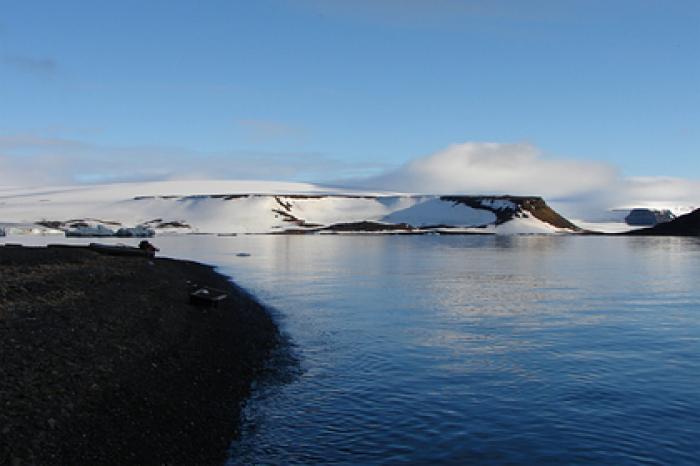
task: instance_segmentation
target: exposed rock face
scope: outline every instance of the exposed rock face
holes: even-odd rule
[[[326,195],[328,196],[275,196],[275,201],[280,207],[272,210],[284,220],[302,228],[286,228],[278,233],[294,234],[324,232],[399,232],[419,234],[438,230],[447,233],[452,229],[466,226],[475,229],[499,226],[515,219],[534,219],[554,228],[578,232],[583,231],[550,208],[542,198],[525,196],[468,196],[464,195],[442,196],[347,196]],[[381,204],[387,204],[403,202],[414,203],[411,207],[397,211],[378,219],[363,220],[359,221],[335,222],[325,226],[319,223],[312,223],[291,214],[296,211],[299,216],[304,215],[304,210],[294,203],[301,199],[327,200],[329,206],[335,199],[360,199]],[[452,218],[456,223],[432,223],[428,220],[435,211],[457,207],[466,207],[469,214],[462,218]],[[366,210],[360,209],[359,215],[371,215],[371,204],[367,204]],[[483,234],[485,231],[469,231],[470,234]],[[474,212],[490,213],[485,216]],[[492,220],[482,221],[488,216]],[[466,233],[462,228],[461,233]]]
[[[471,207],[490,210],[497,216],[497,220],[496,224],[501,224],[519,215],[520,212],[529,212],[535,218],[559,228],[569,229],[575,231],[580,231],[581,229],[563,217],[546,204],[546,202],[541,197],[531,196],[463,196],[443,196],[441,199],[467,205]]]
[[[673,220],[675,217],[671,211],[667,210],[659,210],[643,208],[637,208],[632,210],[625,218],[626,223],[631,226],[653,226],[657,224],[667,222]]]
[[[638,230],[634,230],[626,233],[626,235],[643,236],[700,236],[700,209],[697,209],[692,212],[681,216],[668,222],[658,224],[650,228],[646,228]]]
[[[345,231],[371,232],[376,231],[411,231],[415,229],[412,226],[404,223],[394,224],[389,224],[367,221],[361,221],[363,222],[345,223],[337,223],[325,228],[325,230],[342,232]]]

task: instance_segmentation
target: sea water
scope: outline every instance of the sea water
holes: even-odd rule
[[[700,239],[557,236],[314,236],[160,237],[153,240],[166,254],[215,264],[272,309],[287,340],[246,406],[241,437],[231,445],[229,464],[698,464],[700,453]]]

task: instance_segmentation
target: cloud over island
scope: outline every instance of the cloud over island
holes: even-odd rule
[[[539,194],[546,197],[581,195],[609,187],[618,177],[616,169],[606,163],[546,158],[538,148],[528,143],[503,143],[467,142],[460,144],[454,144],[438,152],[412,160],[399,168],[362,181],[369,186],[409,192],[454,193],[469,193],[482,194],[503,193],[523,195]]]
[[[370,178],[349,180],[350,185],[370,188],[404,192],[451,194],[491,194],[538,195],[555,204],[569,215],[587,217],[614,207],[633,207],[638,206],[661,207],[700,206],[700,181],[669,177],[624,177],[616,166],[603,162],[556,158],[545,155],[537,146],[527,143],[466,142],[452,145],[432,154],[414,159],[398,168]]]
[[[531,143],[468,142],[451,145],[434,153],[413,159],[398,167],[386,169],[379,164],[372,165],[343,162],[317,153],[273,153],[257,151],[235,151],[211,153],[172,148],[152,147],[107,147],[70,139],[44,137],[33,134],[0,136],[0,187],[94,183],[178,179],[227,179],[307,181],[337,180],[326,184],[395,192],[438,194],[492,194],[537,195],[560,207],[564,214],[585,217],[592,212],[601,212],[614,207],[655,206],[700,206],[700,180],[663,177],[624,177],[615,166],[602,162],[551,157]],[[361,174],[376,173],[372,177]]]

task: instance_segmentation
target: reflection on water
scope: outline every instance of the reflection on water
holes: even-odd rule
[[[296,344],[302,372],[288,384],[264,384],[250,404],[243,437],[233,445],[231,463],[465,463],[581,463],[694,462],[697,455],[695,434],[700,428],[697,352],[700,348],[700,296],[694,287],[699,270],[700,245],[697,241],[677,239],[533,237],[342,237],[239,238],[229,246],[253,252],[252,261],[215,259],[281,313],[283,326]]]
[[[292,343],[293,360],[280,360],[274,375],[261,383],[248,406],[242,437],[232,445],[230,464],[437,464],[695,464],[700,453],[700,293],[696,287],[700,271],[700,241],[694,239],[590,237],[289,236],[157,238],[158,245],[168,254],[214,263],[274,308]],[[251,252],[251,257],[236,257],[239,252]]]

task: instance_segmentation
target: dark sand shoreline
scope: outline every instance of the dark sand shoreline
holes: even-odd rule
[[[0,247],[0,464],[223,464],[230,442],[238,433],[241,405],[250,392],[250,384],[262,370],[273,348],[279,343],[279,332],[268,311],[224,276],[205,265],[177,260],[103,256],[86,249]],[[216,308],[203,309],[188,304],[188,293],[192,282],[227,290],[230,296]]]

